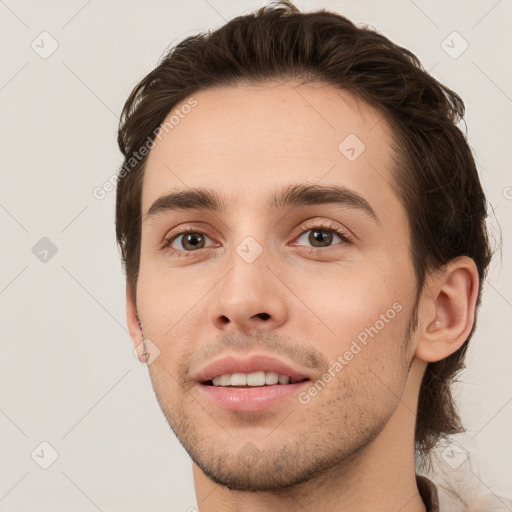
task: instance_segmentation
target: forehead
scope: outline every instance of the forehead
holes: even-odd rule
[[[142,213],[146,213],[154,201],[164,194],[198,187],[221,191],[231,199],[230,204],[241,207],[264,202],[277,190],[290,184],[302,183],[326,185],[340,185],[358,192],[378,207],[391,199],[397,200],[392,183],[392,135],[389,125],[380,112],[347,92],[326,84],[314,83],[299,86],[296,82],[269,84],[217,87],[200,91],[174,107],[167,117],[161,135],[148,155],[142,193]]]

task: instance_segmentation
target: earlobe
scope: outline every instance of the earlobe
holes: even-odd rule
[[[419,328],[418,338],[415,355],[418,358],[428,362],[434,362],[444,359],[459,349],[468,337],[474,325],[476,304],[479,287],[479,278],[476,265],[471,258],[461,256],[450,261],[444,269],[436,271],[429,277],[428,296],[423,296],[420,302],[424,310]]]

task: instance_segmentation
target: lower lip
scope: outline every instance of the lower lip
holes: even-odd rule
[[[201,392],[216,405],[229,411],[254,412],[261,411],[266,409],[282,400],[297,396],[301,389],[310,384],[310,380],[286,385],[280,384],[250,388],[234,388],[200,384],[199,387]]]

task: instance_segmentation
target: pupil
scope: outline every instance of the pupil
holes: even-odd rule
[[[313,245],[318,242],[322,243],[323,242],[330,242],[332,239],[332,234],[331,232],[327,232],[324,230],[313,230],[312,233],[313,240],[309,240],[313,243]]]
[[[201,235],[197,234],[189,234],[186,236],[185,245],[189,244],[190,244],[192,248],[196,248],[197,245],[201,243]],[[195,237],[197,239],[199,239],[199,241],[194,241]],[[185,246],[183,247],[186,248]]]

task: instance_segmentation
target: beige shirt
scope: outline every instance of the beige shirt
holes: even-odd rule
[[[416,480],[418,489],[421,497],[425,505],[428,512],[439,512],[439,503],[438,492],[436,487],[434,483],[424,476],[416,475]]]

